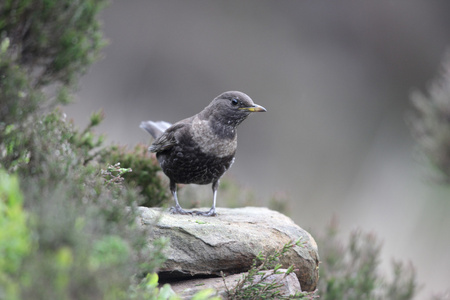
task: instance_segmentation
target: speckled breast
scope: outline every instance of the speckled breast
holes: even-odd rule
[[[195,148],[187,149],[179,146],[175,146],[169,151],[164,151],[157,154],[157,157],[163,171],[169,178],[177,183],[190,184],[190,183],[199,184],[208,184],[219,179],[230,167],[234,160],[234,153],[232,155],[221,157],[201,152],[199,148]]]

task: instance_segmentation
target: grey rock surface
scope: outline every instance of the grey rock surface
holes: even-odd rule
[[[294,264],[296,271],[295,271],[303,291],[312,291],[316,288],[318,280],[318,269],[319,259],[317,245],[312,236],[293,222],[290,218],[278,212],[261,207],[227,208],[217,208],[218,217],[209,217],[185,215],[173,215],[160,208],[153,208],[141,207],[141,216],[139,222],[141,226],[153,226],[149,238],[151,240],[161,237],[170,238],[170,244],[166,253],[168,259],[159,271],[159,275],[162,280],[167,280],[215,275],[219,277],[222,270],[226,275],[242,273],[249,270],[255,257],[261,252],[265,256],[281,249],[287,242],[301,240],[304,247],[295,246],[284,258],[281,262],[285,269]]]

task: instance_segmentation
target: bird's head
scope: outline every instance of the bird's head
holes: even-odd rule
[[[210,105],[205,108],[205,117],[219,122],[225,125],[236,127],[253,112],[266,112],[265,108],[254,103],[250,97],[244,93],[237,91],[228,91],[218,96],[212,101]]]

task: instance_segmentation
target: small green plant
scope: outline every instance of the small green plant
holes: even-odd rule
[[[155,157],[148,150],[146,145],[138,144],[131,151],[126,148],[128,147],[112,146],[105,148],[101,151],[99,161],[104,164],[110,164],[118,162],[125,168],[133,169],[133,172],[128,172],[123,174],[124,182],[131,186],[138,188],[143,198],[143,202],[139,205],[150,207],[157,206],[161,206],[168,202],[170,198],[168,192],[169,190],[164,180],[160,174],[161,169]]]
[[[125,179],[121,176],[126,173],[132,172],[132,168],[121,168],[120,166],[120,162],[113,165],[109,165],[106,169],[106,170],[101,169],[101,174],[105,179],[107,185],[115,185],[122,186],[123,180]]]
[[[393,277],[391,281],[388,281],[381,276],[378,271],[378,267],[380,263],[380,255],[381,245],[374,234],[365,234],[360,231],[354,231],[351,235],[347,244],[342,243],[338,235],[338,230],[337,221],[333,219],[326,231],[325,235],[318,239],[319,251],[321,262],[320,267],[319,294],[321,299],[330,300],[361,300],[368,299],[391,300],[405,300],[412,299],[417,291],[417,286],[415,270],[411,264],[405,265],[399,262],[393,262]]]
[[[231,289],[227,287],[223,272],[222,275],[228,296],[228,299],[310,299],[318,298],[314,293],[305,293],[300,291],[293,295],[281,295],[279,289],[282,285],[279,282],[294,271],[294,265],[290,266],[284,273],[279,270],[282,266],[279,262],[287,253],[291,249],[295,246],[303,246],[299,239],[296,243],[290,242],[285,244],[281,250],[276,251],[272,254],[264,256],[260,252],[253,261],[252,265],[247,274],[243,275],[234,288]],[[283,274],[283,278],[270,280],[270,276]],[[268,272],[263,272],[263,270],[271,270]]]

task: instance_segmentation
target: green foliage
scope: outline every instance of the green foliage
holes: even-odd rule
[[[23,210],[22,199],[22,195],[19,188],[18,178],[15,176],[8,175],[4,170],[0,169],[0,227],[2,230],[0,233],[0,269],[8,273],[17,271],[21,257],[26,254],[29,250],[31,242],[29,233],[26,222],[26,214]]]
[[[105,265],[119,265],[123,262],[127,261],[131,252],[131,249],[129,249],[129,245],[120,237],[115,235],[104,235],[101,239],[94,242],[91,255],[89,264],[93,269],[97,269]]]
[[[155,156],[148,152],[147,146],[138,143],[132,151],[130,151],[125,147],[115,146],[111,146],[103,150],[101,154],[100,162],[108,164],[116,162],[120,162],[120,165],[126,168],[130,168],[134,171],[123,175],[126,183],[132,186],[139,188],[140,192],[144,199],[141,205],[149,207],[156,206],[160,206],[166,203],[170,198],[168,194],[168,188],[159,174],[160,170],[161,170]]]
[[[353,232],[350,237],[348,244],[343,245],[338,237],[338,230],[336,222],[334,220],[327,230],[326,235],[318,240],[321,263],[320,269],[319,292],[321,299],[330,300],[362,300],[366,299],[395,300],[405,300],[412,299],[417,291],[417,286],[415,270],[411,265],[404,265],[399,262],[393,262],[393,268],[394,272],[392,281],[386,281],[378,272],[379,258],[381,246],[373,234],[363,234],[359,231]]]
[[[106,170],[102,170],[101,175],[105,178],[107,186],[108,185],[122,185],[124,178],[121,176],[126,173],[132,172],[132,168],[122,168],[120,167],[120,163],[118,163],[113,166],[109,165]]]
[[[99,125],[104,119],[103,111],[99,111],[92,114],[88,125],[83,131],[72,130],[69,142],[75,146],[81,152],[82,164],[87,166],[90,162],[95,161],[103,165],[108,164],[109,166],[102,176],[107,176],[109,182],[118,180],[117,174],[120,174],[121,182],[125,183],[129,186],[137,187],[143,197],[140,205],[149,207],[156,206],[160,206],[166,203],[169,198],[167,185],[159,174],[161,169],[155,157],[148,152],[147,146],[140,144],[136,145],[134,149],[130,151],[124,146],[119,146],[115,145],[106,147],[103,144],[104,140],[104,136],[97,136],[94,132],[95,127]]]
[[[19,186],[18,177],[7,174],[4,170],[0,169],[0,261],[0,299],[6,298],[6,294],[12,298],[17,298],[18,290],[18,284],[12,279],[17,275],[23,257],[29,254],[32,242],[29,230],[27,226],[27,215],[23,209],[23,198]]]
[[[29,80],[29,77],[26,71],[16,64],[15,63],[6,50],[10,47],[9,38],[0,39],[1,44],[0,57],[0,142],[2,139],[7,126],[18,120],[25,120],[31,113],[35,112],[45,99],[43,93],[39,90],[34,89]]]
[[[10,47],[8,51],[15,64],[20,65],[33,78],[30,82],[33,87],[42,87],[50,84],[61,83],[65,85],[73,84],[78,75],[83,72],[98,56],[100,48],[104,45],[99,23],[96,17],[105,4],[105,0],[82,0],[78,1],[66,0],[7,0],[0,3],[0,35],[1,39],[8,38],[14,47]]]
[[[140,282],[137,275],[155,271],[165,259],[162,250],[168,241],[158,240],[149,248],[146,239],[149,233],[139,228],[135,221],[138,213],[137,203],[144,201],[136,190],[122,184],[123,169],[113,168],[101,171],[96,164],[84,164],[86,151],[75,146],[73,137],[78,135],[72,124],[66,122],[58,110],[45,115],[32,127],[27,127],[18,132],[14,127],[9,132],[5,147],[12,150],[1,157],[2,164],[18,174],[21,182],[25,206],[30,218],[26,228],[35,239],[35,247],[26,247],[27,252],[14,251],[17,259],[7,261],[16,266],[18,271],[8,276],[8,280],[17,283],[17,299],[76,299],[85,298],[128,299],[127,293],[130,285]],[[16,153],[26,153],[28,160],[18,161]],[[2,180],[9,190],[13,188],[11,182]],[[102,174],[112,174],[113,178],[103,178]],[[13,225],[19,228],[21,223],[16,220]],[[1,266],[3,275],[9,269]],[[15,239],[20,239],[23,235],[17,233]],[[4,233],[3,229],[13,228],[2,226],[2,237]],[[8,296],[14,296],[14,292],[9,292]]]
[[[442,179],[450,184],[450,51],[443,65],[442,75],[431,84],[427,94],[416,91],[411,96],[411,100],[415,110],[410,115],[408,121],[414,136],[422,150],[426,155],[434,168],[442,175]]]
[[[165,259],[163,252],[168,240],[160,239],[149,245],[146,238],[150,232],[137,224],[138,204],[145,201],[138,190],[123,181],[127,168],[121,168],[118,161],[111,161],[111,167],[101,163],[100,157],[111,157],[111,150],[103,146],[103,136],[97,137],[92,130],[104,119],[101,112],[93,113],[89,126],[80,131],[67,121],[59,109],[49,111],[56,104],[66,104],[70,98],[70,91],[75,85],[77,76],[82,73],[98,54],[102,41],[96,16],[105,1],[81,0],[77,1],[59,0],[8,0],[0,2],[0,246],[0,299],[129,299],[130,288],[139,284],[146,273],[155,273]]]
[[[80,131],[74,131],[71,137],[70,142],[79,149],[82,153],[83,161],[83,165],[86,165],[93,160],[98,157],[99,153],[102,151],[100,147],[104,146],[103,145],[104,139],[104,135],[97,136],[94,132],[94,128],[100,124],[104,119],[104,114],[101,110],[91,114],[89,123],[84,130]]]
[[[0,142],[4,137],[4,132],[10,124],[17,128],[29,126],[36,121],[26,119],[39,110],[58,104],[64,104],[70,101],[69,90],[75,86],[77,76],[83,73],[87,68],[99,55],[99,51],[104,44],[96,16],[104,4],[105,0],[82,0],[78,1],[64,0],[6,0],[0,2]]]
[[[78,158],[76,153],[69,143],[70,137],[72,134],[72,129],[70,125],[64,121],[59,110],[46,115],[40,120],[29,126],[9,125],[4,135],[4,139],[2,145],[7,150],[2,157],[1,162],[4,167],[10,171],[17,171],[23,175],[36,175],[48,172],[54,173],[48,175],[56,178],[60,178],[64,177],[68,170],[78,164]]]
[[[295,246],[302,246],[300,239],[295,243],[290,242],[284,245],[282,249],[273,253],[273,254],[265,256],[260,253],[258,255],[254,260],[250,269],[237,283],[233,289],[229,289],[226,285],[224,276],[223,277],[229,299],[313,299],[318,297],[313,293],[298,292],[294,295],[285,296],[281,295],[279,289],[281,286],[280,281],[294,271],[294,266],[291,266],[283,273],[278,270],[283,266],[278,262]],[[276,274],[284,274],[283,278],[270,280],[270,276],[275,275]],[[268,272],[262,272],[262,270],[271,270]]]

